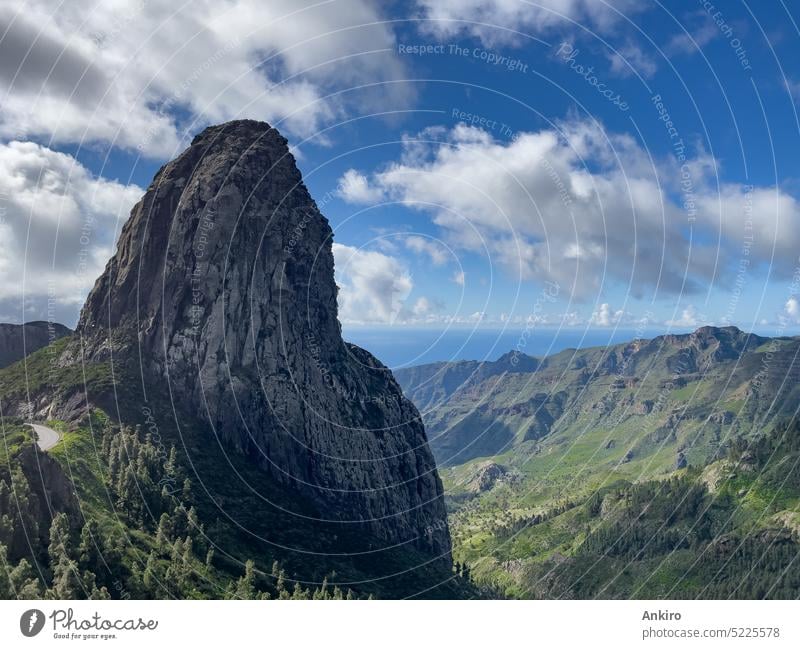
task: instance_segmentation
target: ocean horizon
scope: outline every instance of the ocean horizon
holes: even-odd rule
[[[354,327],[343,330],[345,340],[366,349],[391,369],[397,369],[436,362],[466,360],[495,361],[504,354],[515,350],[532,356],[543,357],[571,348],[577,349],[618,344],[640,337],[648,339],[666,332],[662,330],[643,331],[632,329],[538,329],[526,331],[522,329],[477,329],[455,328],[444,330],[425,328],[381,327],[371,328]]]
[[[666,334],[680,334],[692,332],[698,327],[678,328],[652,328],[643,330],[631,328],[551,328],[539,328],[527,331],[523,329],[453,328],[444,331],[431,328],[345,326],[343,333],[345,340],[366,349],[391,369],[397,369],[436,362],[465,360],[494,361],[504,354],[515,350],[532,356],[541,357],[552,355],[571,348],[578,349],[619,344],[639,338],[649,339]],[[759,329],[752,332],[764,336],[775,336],[775,332]],[[785,332],[789,336],[795,332]]]

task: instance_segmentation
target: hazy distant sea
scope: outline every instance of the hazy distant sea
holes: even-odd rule
[[[553,354],[568,348],[583,348],[615,344],[632,340],[637,337],[650,338],[663,334],[665,330],[639,331],[632,329],[538,329],[527,333],[524,344],[520,342],[525,333],[521,330],[453,329],[445,331],[396,327],[374,328],[351,327],[344,329],[344,339],[365,348],[391,368],[405,367],[438,361],[461,360],[495,360],[504,354],[515,349],[530,355],[539,357]]]

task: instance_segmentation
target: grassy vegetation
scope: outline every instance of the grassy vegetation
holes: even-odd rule
[[[600,487],[587,496],[578,494],[548,514],[546,507],[520,508],[519,486],[504,485],[461,505],[451,516],[456,560],[469,564],[473,579],[513,597],[689,598],[700,597],[796,597],[800,589],[800,447],[800,426],[789,426],[751,443],[738,437],[727,458],[704,471],[689,468],[659,479],[634,482],[624,479]],[[706,488],[706,480],[711,473],[719,477],[712,493]]]
[[[8,466],[12,458],[16,456],[25,445],[33,442],[32,438],[31,429],[23,424],[21,420],[8,418],[2,421],[0,428],[2,435],[2,441],[0,444],[0,467]]]

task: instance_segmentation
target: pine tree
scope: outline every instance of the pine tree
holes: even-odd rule
[[[148,557],[143,575],[143,584],[149,594],[153,596],[157,596],[159,583],[158,574],[159,574],[157,560],[154,551],[151,551]]]
[[[88,599],[97,600],[105,600],[110,599],[110,595],[105,587],[106,586],[98,587],[96,581],[96,575],[91,571],[86,570],[82,576],[82,581],[83,589]]]
[[[188,566],[191,565],[194,556],[193,551],[193,543],[191,538],[187,536],[184,541],[183,546],[182,562]]]
[[[53,577],[51,589],[48,592],[48,597],[54,599],[76,599],[85,597],[86,591],[82,582],[77,562],[71,559],[64,557],[53,567]]]
[[[82,567],[97,574],[106,568],[103,562],[104,550],[104,539],[95,520],[89,519],[84,525],[81,531],[80,539],[78,549],[78,558]]]
[[[11,510],[11,492],[8,485],[4,479],[0,479],[0,512],[7,512]]]
[[[252,599],[256,596],[255,578],[256,580],[254,562],[251,560],[247,560],[245,564],[245,573],[237,582],[234,596],[238,599]]]
[[[201,552],[207,548],[207,542],[204,531],[204,526],[200,521],[194,505],[189,510],[187,516],[187,533],[194,541],[198,548],[198,552]]]
[[[320,587],[314,591],[312,598],[315,600],[324,600],[328,599],[328,581],[326,576],[323,581]]]
[[[18,599],[40,599],[42,595],[41,585],[28,561],[23,558],[9,573],[9,579],[14,596]]]
[[[166,512],[161,514],[157,530],[156,538],[157,546],[161,551],[165,551],[171,542],[171,534],[172,526],[170,517]]]
[[[285,572],[283,569],[279,569],[276,581],[276,589],[279,594],[286,592],[286,588],[285,581],[286,579]]]
[[[182,492],[181,496],[184,503],[189,505],[192,501],[192,483],[190,479],[186,478],[183,482],[182,488]]]
[[[0,542],[0,599],[12,599],[14,596],[10,579],[10,572],[11,568],[8,559],[6,546]]]
[[[4,512],[10,511],[0,509],[0,535],[0,543],[10,547],[13,540],[14,534],[14,520],[9,514]]]
[[[299,582],[295,582],[295,585],[291,597],[292,600],[304,600],[308,599],[308,592],[304,590],[301,586]]]
[[[184,549],[182,540],[178,538],[174,542],[171,549],[171,553],[170,557],[173,564],[177,564],[178,562],[182,560],[183,552]]]
[[[186,536],[189,531],[189,523],[188,512],[182,504],[175,508],[175,510],[171,518],[172,526],[172,534],[177,537],[182,536]]]
[[[179,477],[179,471],[177,457],[177,451],[173,445],[170,450],[169,456],[167,461],[164,466],[165,475],[177,481]]]
[[[50,529],[50,542],[48,548],[48,553],[51,566],[54,566],[63,560],[71,558],[71,554],[72,546],[70,536],[70,531],[69,520],[64,512],[56,514],[53,518]]]
[[[10,511],[15,522],[14,527],[15,531],[23,530],[28,538],[37,538],[39,534],[39,506],[38,499],[31,490],[27,479],[20,466],[16,465],[12,471],[11,476],[11,494]]]
[[[132,466],[126,466],[121,472],[117,491],[118,497],[117,506],[129,516],[134,522],[141,522],[143,511],[139,486],[135,472]]]

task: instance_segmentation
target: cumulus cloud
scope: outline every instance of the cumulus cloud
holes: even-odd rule
[[[347,202],[357,204],[372,204],[381,200],[383,196],[382,190],[377,187],[370,187],[367,177],[354,169],[349,169],[343,175],[338,184],[337,195]]]
[[[446,247],[443,244],[432,239],[416,235],[412,235],[405,238],[404,243],[406,248],[418,254],[427,256],[432,261],[434,265],[441,266],[447,263],[451,258]]]
[[[620,18],[618,12],[632,13],[642,7],[633,0],[607,0],[601,3],[594,0],[540,0],[534,4],[517,0],[418,0],[418,5],[426,22],[421,23],[421,29],[442,37],[451,37],[466,34],[480,38],[483,43],[489,46],[518,41],[523,38],[522,34],[538,34],[557,28],[571,27],[573,21],[583,23],[591,29],[607,29]]]
[[[606,327],[619,323],[625,312],[621,310],[614,311],[610,306],[609,303],[602,303],[592,314],[590,318],[589,323],[594,325]]]
[[[118,225],[142,194],[141,188],[95,177],[72,157],[33,143],[16,141],[0,145],[0,238],[3,242],[0,252],[0,319],[17,321],[52,317],[67,324],[73,324],[81,303],[111,254]]]
[[[177,5],[167,0],[118,0],[100,3],[89,0],[54,3],[44,0],[30,0],[17,12],[7,4],[0,10],[0,86],[5,98],[0,123],[0,135],[8,138],[49,137],[54,142],[104,142],[142,151],[146,156],[169,157],[179,148],[186,128],[193,131],[206,124],[241,117],[264,119],[292,134],[307,137],[349,105],[369,106],[377,90],[339,94],[336,99],[323,99],[332,90],[351,87],[367,79],[372,82],[403,77],[403,64],[393,52],[394,35],[381,21],[375,6],[365,0],[330,3],[288,0],[233,0],[223,3],[204,0]],[[411,92],[402,84],[391,84],[379,90],[400,106]]]
[[[706,323],[704,322],[702,317],[698,314],[696,309],[692,304],[683,309],[680,317],[676,319],[671,319],[666,321],[665,324],[672,327],[696,327]]]
[[[535,132],[522,132],[511,142],[497,140],[481,129],[464,125],[438,131],[435,141],[426,133],[405,139],[405,149],[398,160],[372,173],[366,182],[411,208],[430,214],[444,242],[453,249],[487,254],[516,279],[554,281],[579,300],[596,296],[608,282],[623,286],[636,298],[650,291],[654,297],[694,292],[711,284],[726,288],[733,274],[726,271],[740,259],[743,232],[753,232],[748,254],[752,270],[769,267],[775,277],[790,276],[796,251],[800,246],[800,202],[779,188],[715,183],[715,161],[701,152],[682,166],[670,158],[653,162],[647,153],[632,137],[608,132],[595,122],[572,121]]]
[[[784,306],[784,314],[791,321],[795,323],[800,322],[800,300],[795,296],[791,296],[786,302]]]
[[[339,320],[346,324],[413,324],[473,321],[473,316],[466,317],[452,316],[443,313],[445,305],[440,299],[426,296],[411,298],[414,284],[407,266],[400,258],[374,250],[369,250],[333,243],[336,279],[339,289]]]
[[[455,271],[451,279],[456,284],[463,287],[465,284],[465,280],[466,276],[464,271]]]
[[[413,288],[413,282],[407,267],[398,259],[380,252],[360,249],[342,244],[333,243],[336,273],[336,280],[339,287],[339,317],[342,322],[351,323],[395,323],[401,315],[405,302]]]

